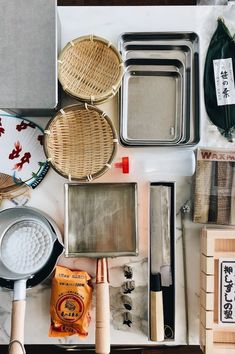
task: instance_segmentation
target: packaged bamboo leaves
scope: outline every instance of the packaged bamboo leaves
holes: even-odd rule
[[[212,123],[216,125],[221,134],[228,139],[231,143],[235,137],[235,87],[234,83],[235,63],[235,43],[233,38],[225,24],[223,19],[219,18],[218,21],[217,28],[210,42],[207,53],[206,58],[204,72],[204,95],[206,111]]]
[[[210,223],[224,225],[233,225],[235,222],[235,150],[219,149],[213,149],[201,148],[197,150],[197,160],[195,176],[194,197],[194,208],[193,221],[199,223]]]

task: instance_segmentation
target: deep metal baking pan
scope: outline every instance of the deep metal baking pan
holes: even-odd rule
[[[198,143],[200,139],[200,131],[199,108],[199,38],[197,34],[193,32],[160,32],[146,33],[142,32],[140,33],[135,32],[131,33],[123,33],[119,38],[119,49],[123,57],[127,46],[135,45],[147,48],[153,46],[170,46],[174,48],[179,46],[186,47],[191,51],[191,64],[186,66],[187,91],[190,96],[190,104],[187,110],[186,128],[189,125],[190,133],[189,139],[181,142],[181,144],[194,145]],[[191,72],[189,72],[191,68]]]
[[[177,60],[147,59],[126,60],[126,71],[124,76],[121,94],[120,136],[122,141],[129,145],[174,145],[180,142],[182,138],[183,102],[183,78],[182,74],[184,69],[183,63]]]
[[[96,258],[103,257],[110,257],[136,255],[138,254],[137,210],[137,183],[94,183],[76,184],[65,184],[65,236],[64,240],[65,246],[65,257],[92,257]]]

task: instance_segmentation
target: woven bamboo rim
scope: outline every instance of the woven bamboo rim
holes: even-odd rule
[[[2,173],[0,173],[0,200],[3,199],[12,199],[20,196],[29,191],[29,186],[24,183],[15,183],[18,182],[14,180],[12,176]]]
[[[121,84],[124,68],[121,57],[114,45],[113,45],[105,39],[91,35],[77,38],[69,42],[60,53],[58,61],[58,78],[65,92],[77,99],[92,104],[97,103],[95,104],[101,103],[113,97],[117,92]]]
[[[44,150],[49,162],[56,172],[70,180],[90,181],[102,175],[111,168],[111,164],[116,153],[117,147],[117,135],[112,122],[108,116],[97,107],[85,104],[86,105],[74,105],[68,106],[58,111],[54,118],[50,120],[44,132]]]

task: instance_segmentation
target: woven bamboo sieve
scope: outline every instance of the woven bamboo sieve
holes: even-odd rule
[[[44,150],[49,162],[56,172],[71,180],[90,181],[104,174],[110,168],[117,149],[117,136],[112,122],[106,114],[96,107],[86,104],[82,105],[74,105],[68,106],[58,111],[55,117],[50,120],[44,132]]]
[[[5,199],[12,199],[24,194],[29,191],[30,187],[24,183],[21,183],[17,184],[16,181],[14,181],[13,177],[3,173],[0,173],[0,200]]]
[[[109,42],[105,39],[95,36],[90,35],[77,38],[69,42],[60,53],[58,61],[58,78],[65,92],[74,97],[82,101],[93,104],[97,104],[102,103],[111,98],[116,94],[121,84],[122,77],[124,72],[124,66],[120,55],[116,48]]]

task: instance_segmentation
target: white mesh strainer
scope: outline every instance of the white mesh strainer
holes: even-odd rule
[[[24,275],[29,275],[36,272],[44,266],[52,251],[53,246],[53,242],[51,235],[46,227],[37,221],[29,220],[24,220],[14,224],[7,229],[2,239],[1,246],[1,259],[4,265],[12,272]]]
[[[23,343],[24,341],[24,323],[25,311],[26,283],[28,279],[39,273],[49,261],[53,251],[54,242],[57,238],[48,220],[39,212],[30,208],[23,207],[8,209],[0,213],[0,277],[6,280],[14,281],[14,287],[12,309],[11,332],[11,337],[9,347],[9,354],[18,354],[24,351]]]

